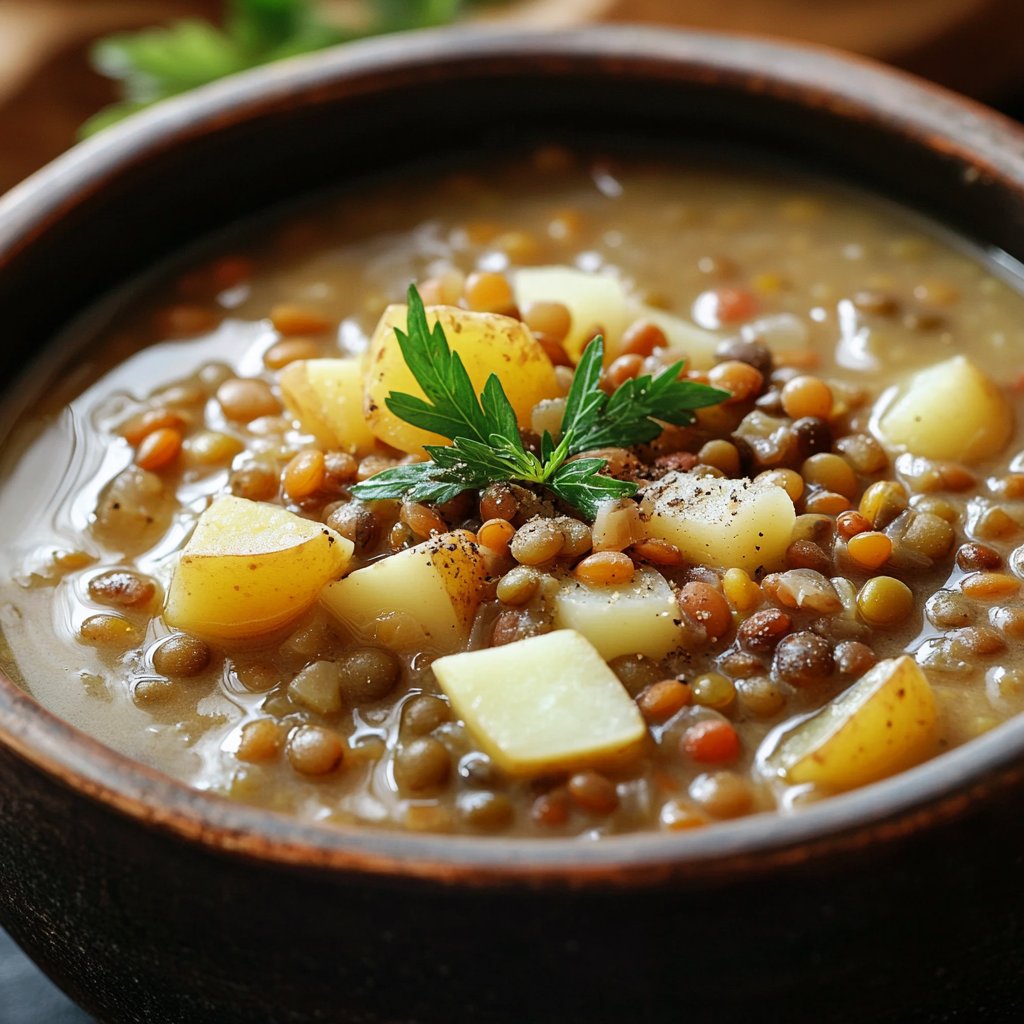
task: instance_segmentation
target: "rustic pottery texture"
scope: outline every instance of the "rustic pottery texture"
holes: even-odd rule
[[[319,828],[201,794],[102,748],[0,679],[0,920],[61,986],[104,1022],[421,1022],[429,1024],[595,1021],[940,1021],[954,1010],[965,1019],[1015,1020],[1024,1006],[1024,889],[1019,878],[1024,836],[1024,721],[1011,721],[977,741],[894,779],[786,817],[760,816],[689,834],[612,837],[599,843],[478,839]],[[1024,134],[997,115],[913,79],[826,52],[722,36],[613,28],[543,36],[447,32],[375,42],[255,73],[171,103],[80,148],[0,200],[0,304],[11,345],[2,353],[8,377],[77,313],[143,266],[229,221],[306,190],[391,168],[445,137],[468,153],[526,135],[567,140],[580,135],[681,145],[693,140],[734,143],[843,176],[934,213],[973,236],[1024,257]],[[37,368],[12,392],[28,394]]]
[[[472,19],[504,27],[528,26],[547,30],[599,21],[654,24],[761,34],[839,47],[886,61],[964,92],[991,99],[1024,85],[1024,7],[1016,0],[832,0],[817,3],[806,0],[576,0],[496,0],[471,9]],[[114,87],[90,69],[87,48],[99,36],[189,17],[218,18],[224,9],[224,0],[0,0],[0,136],[14,143],[0,147],[0,193],[72,145],[81,124],[114,98]],[[358,20],[363,0],[322,0],[324,11],[340,20]]]

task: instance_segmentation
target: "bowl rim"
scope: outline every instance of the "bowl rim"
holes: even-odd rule
[[[108,748],[54,715],[0,673],[0,743],[35,769],[113,811],[223,854],[282,865],[462,885],[644,886],[669,881],[701,884],[860,851],[963,816],[975,801],[993,797],[1024,780],[1024,715],[1005,722],[989,733],[895,777],[788,814],[766,813],[683,833],[634,833],[587,842],[577,838],[521,838],[419,834],[366,826],[319,825],[242,804],[199,790]],[[967,182],[998,183],[1024,192],[1024,130],[1006,118],[968,99],[873,61],[818,46],[730,34],[615,25],[543,32],[461,26],[366,41],[260,68],[163,103],[80,144],[0,198],[0,269],[76,202],[136,162],[188,138],[314,98],[318,87],[345,83],[355,91],[368,79],[514,73],[517,66],[568,77],[597,67],[605,73],[737,84],[832,112],[838,118],[865,118],[888,130],[908,135],[961,164]]]

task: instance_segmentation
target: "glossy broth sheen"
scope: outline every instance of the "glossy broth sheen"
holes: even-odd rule
[[[1006,388],[1021,423],[1018,375],[1024,350],[1024,305],[1015,276],[899,211],[814,182],[715,166],[596,160],[546,150],[525,161],[377,187],[247,230],[160,279],[117,309],[89,339],[87,361],[52,385],[4,451],[0,517],[6,527],[0,612],[6,669],[40,702],[117,750],[207,790],[318,821],[370,823],[424,829],[556,835],[683,827],[778,807],[787,810],[825,794],[812,787],[787,787],[758,763],[758,746],[772,730],[820,706],[857,678],[838,670],[815,687],[798,687],[772,676],[771,659],[741,649],[735,628],[664,666],[624,661],[615,667],[632,695],[662,678],[680,678],[690,689],[689,704],[663,721],[650,720],[651,746],[645,757],[567,786],[566,774],[528,780],[507,779],[490,762],[441,698],[426,654],[404,659],[400,684],[388,696],[333,715],[319,715],[288,697],[288,683],[310,661],[339,658],[355,641],[317,610],[266,646],[212,647],[208,666],[190,678],[168,678],[154,668],[153,650],[170,631],[158,613],[178,552],[210,496],[247,486],[238,476],[255,466],[274,478],[309,441],[276,405],[250,423],[228,421],[212,394],[230,376],[276,381],[263,356],[283,339],[267,316],[285,303],[323,320],[324,330],[300,330],[306,356],[360,352],[386,304],[402,301],[408,284],[448,274],[554,264],[619,275],[634,294],[729,337],[770,338],[778,367],[795,366],[828,380],[852,409],[834,438],[866,431],[872,402],[894,379],[963,351]],[[960,744],[1017,712],[1024,703],[1024,669],[1017,668],[1024,616],[1015,582],[1024,569],[1019,522],[1024,522],[1024,443],[1018,433],[1002,453],[952,482],[906,478],[914,506],[954,520],[955,544],[931,566],[896,571],[919,595],[913,614],[891,629],[854,627],[848,635],[882,659],[909,650],[925,668],[939,701],[941,748]],[[92,524],[104,487],[136,457],[121,431],[133,415],[150,408],[178,410],[188,437],[201,430],[228,435],[219,465],[179,457],[158,473],[174,506],[132,547]],[[343,741],[344,764],[322,775],[302,774],[283,749],[288,731],[306,724],[326,726]],[[742,742],[738,758],[723,764],[699,763],[680,752],[686,729],[708,717],[730,721]],[[972,540],[992,551],[1008,581],[1000,593],[974,600],[959,594],[957,549]],[[156,582],[155,595],[120,610],[96,600],[89,583],[115,567],[130,569]],[[276,723],[281,750],[257,761],[237,757],[244,725],[258,719]],[[99,614],[116,614],[137,634],[121,643],[81,636],[84,621]],[[736,289],[755,302],[730,324],[716,322],[715,289]],[[443,765],[396,763],[396,753],[427,737],[448,756]],[[529,611],[498,626],[516,636],[550,627],[541,612]],[[481,612],[473,642],[486,645],[504,608],[492,600]],[[292,509],[318,519],[343,493],[323,494]],[[389,526],[367,559],[414,539]],[[687,567],[671,576],[674,583],[720,578]],[[943,586],[955,594],[941,609],[924,601]],[[859,476],[860,486],[893,476],[891,457],[883,472]],[[811,625],[814,617],[798,611],[792,629]],[[848,572],[858,587],[872,574]],[[410,769],[423,785],[402,783]]]

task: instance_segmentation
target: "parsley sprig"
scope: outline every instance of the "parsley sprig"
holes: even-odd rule
[[[367,36],[442,24],[455,19],[470,0],[369,0],[367,23],[359,28],[344,28],[321,16],[319,0],[227,0],[223,27],[195,18],[134,32],[120,33],[100,40],[93,48],[92,61],[98,72],[120,83],[123,100],[100,111],[81,128],[81,135],[88,136],[151,104],[249,68]]]
[[[608,462],[600,457],[573,458],[581,453],[603,447],[627,447],[656,439],[666,423],[685,426],[693,421],[693,410],[721,402],[729,393],[696,382],[679,379],[684,363],[676,363],[654,377],[647,375],[627,381],[609,396],[599,386],[603,360],[603,340],[597,337],[588,345],[577,367],[567,398],[558,442],[546,431],[541,439],[539,457],[523,445],[516,416],[497,376],[490,375],[479,398],[459,355],[451,350],[439,321],[431,330],[423,303],[415,286],[409,287],[407,334],[396,328],[396,335],[404,360],[423,391],[425,399],[394,391],[384,400],[390,411],[410,424],[452,439],[449,446],[424,446],[431,461],[388,469],[355,486],[351,493],[364,500],[405,498],[442,504],[468,489],[479,489],[497,481],[541,485],[587,518],[594,518],[602,501],[636,494],[636,484],[601,474]]]

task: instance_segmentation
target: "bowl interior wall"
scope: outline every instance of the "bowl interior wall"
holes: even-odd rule
[[[744,148],[874,190],[936,217],[957,230],[1019,256],[1024,254],[1024,203],[1001,188],[981,187],[965,178],[961,162],[912,134],[892,134],[882,122],[861,113],[839,119],[824,97],[751,87],[747,77],[641,78],[637,68],[611,69],[598,63],[587,72],[567,75],[565,68],[513,71],[499,66],[469,67],[452,80],[425,80],[411,87],[386,75],[353,91],[345,82],[325,85],[326,94],[306,94],[255,106],[255,117],[199,123],[169,145],[146,149],[85,193],[68,195],[42,236],[0,258],[0,300],[9,336],[19,340],[0,354],[0,368],[7,376],[21,368],[64,325],[115,286],[190,243],[250,215],[301,195],[428,160],[473,160],[473,153],[519,147],[526,138],[564,141],[606,139],[611,151],[629,152],[637,142],[731,147],[741,138]]]

